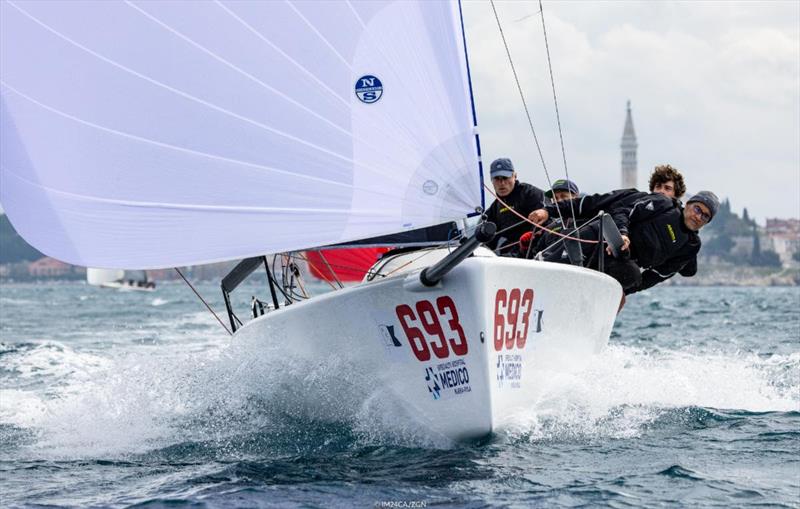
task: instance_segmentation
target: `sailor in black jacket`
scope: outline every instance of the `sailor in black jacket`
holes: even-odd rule
[[[657,193],[644,193],[630,189],[599,195],[587,196],[573,204],[579,219],[590,219],[603,210],[609,213],[622,234],[624,243],[623,250],[629,250],[629,257],[608,260],[606,271],[620,282],[627,295],[653,286],[679,273],[687,277],[693,276],[697,271],[696,257],[701,245],[697,232],[712,219],[718,208],[719,202],[715,194],[704,190],[689,199],[684,209],[679,201]],[[540,223],[547,219],[555,209],[554,205],[531,214],[535,222]],[[557,203],[563,214],[569,209],[569,204]]]
[[[493,222],[497,227],[497,236],[486,246],[503,256],[515,256],[518,250],[515,245],[524,233],[531,230],[532,226],[522,218],[518,216],[515,212],[526,218],[535,210],[544,207],[544,194],[542,190],[534,186],[517,181],[517,176],[511,161],[505,157],[492,161],[490,173],[496,194],[506,205],[501,204],[498,200],[494,201],[486,211],[487,220]]]

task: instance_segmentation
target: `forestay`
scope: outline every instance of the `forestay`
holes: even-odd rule
[[[97,267],[154,268],[204,263],[336,243],[435,224],[463,217],[481,206],[480,181],[459,5],[447,2],[372,1],[317,2],[1,2],[2,157],[0,201],[16,229],[38,250],[69,263]]]

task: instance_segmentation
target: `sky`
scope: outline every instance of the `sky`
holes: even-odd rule
[[[658,164],[671,164],[683,172],[689,192],[708,189],[729,200],[734,211],[741,213],[743,207],[762,225],[766,217],[800,217],[800,2],[543,2],[543,6],[569,175],[585,193],[603,192],[620,187],[620,143],[629,99],[638,143],[638,187],[645,190],[650,171]],[[495,157],[511,157],[522,181],[546,188],[547,182],[489,1],[465,1],[463,9],[485,172]],[[551,180],[565,175],[538,2],[495,2]]]

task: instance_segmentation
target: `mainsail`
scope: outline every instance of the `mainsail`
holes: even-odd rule
[[[0,2],[0,130],[0,201],[17,231],[41,252],[70,263],[95,267],[158,268],[211,262],[339,243],[417,228],[465,217],[482,205],[479,165],[459,4],[439,1],[169,2],[24,2],[13,0]]]

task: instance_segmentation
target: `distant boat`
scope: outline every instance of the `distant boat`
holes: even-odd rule
[[[87,268],[87,280],[88,284],[98,287],[124,290],[155,291],[155,283],[148,280],[146,272],[142,270],[127,271],[120,269]]]

